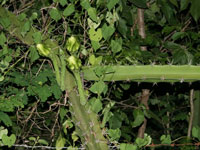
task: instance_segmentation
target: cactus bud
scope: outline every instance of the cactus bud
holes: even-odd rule
[[[80,44],[76,37],[72,36],[67,40],[66,45],[66,47],[69,52],[74,52],[78,50],[80,46]]]
[[[69,67],[71,70],[79,69],[81,66],[81,60],[76,58],[77,57],[71,56],[67,59],[67,60]]]
[[[50,53],[51,48],[50,50],[50,48],[46,48],[43,44],[37,44],[36,46],[38,51],[40,55],[48,57]]]

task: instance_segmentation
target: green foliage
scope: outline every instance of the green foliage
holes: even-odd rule
[[[0,123],[8,128],[0,127],[0,145],[11,147],[15,142],[28,140],[30,145],[55,145],[57,150],[66,145],[68,149],[79,148],[84,143],[88,149],[108,149],[107,142],[118,142],[121,150],[139,149],[151,144],[152,139],[155,143],[171,144],[173,140],[186,135],[188,126],[189,103],[188,91],[192,88],[199,89],[195,82],[191,87],[181,82],[194,82],[199,80],[199,66],[195,66],[200,62],[198,23],[200,15],[198,11],[200,2],[196,0],[191,1],[187,0],[159,0],[155,1],[137,0],[99,0],[95,1],[83,0],[53,0],[35,1],[30,3],[23,1],[12,2],[5,0],[0,2],[4,8],[0,7],[0,84],[1,88],[0,95]],[[138,7],[144,9],[144,14],[146,38],[142,39],[138,33],[137,11]],[[141,97],[140,91],[146,87],[152,90],[149,101],[149,110],[138,104]],[[146,132],[143,139],[137,137],[137,130],[143,122],[145,117],[148,121]],[[198,125],[192,128],[192,137],[200,141]],[[141,51],[140,46],[146,46],[149,51]],[[173,82],[174,85],[165,84],[161,82]],[[151,82],[151,84],[143,83],[139,86],[139,82]],[[19,135],[17,141],[15,135]]]

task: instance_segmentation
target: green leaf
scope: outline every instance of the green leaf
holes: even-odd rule
[[[162,144],[171,144],[172,140],[171,142],[171,136],[169,135],[162,135],[160,138]]]
[[[136,6],[140,8],[144,8],[143,9],[147,8],[146,2],[147,4],[146,0],[128,0],[131,2]]]
[[[175,24],[176,22],[176,20],[174,14],[174,10],[172,6],[168,4],[170,3],[169,2],[165,0],[159,0],[161,8],[162,11],[165,17],[170,24]]]
[[[6,28],[5,29],[9,27],[11,23],[8,17],[0,17],[0,24],[4,27],[2,28]]]
[[[132,127],[136,127],[142,124],[144,120],[144,114],[142,110],[140,109],[134,109],[133,114],[134,118],[134,122],[132,122]]]
[[[0,129],[0,141],[2,139],[3,135],[7,135],[8,133],[8,129],[5,129],[5,128],[1,126]]]
[[[81,5],[84,9],[88,10],[91,6],[89,0],[83,0],[81,1]]]
[[[10,136],[8,136],[4,134],[2,138],[2,140],[3,144],[9,146],[7,147],[11,147],[13,144],[14,146],[14,144],[16,140],[16,136],[13,134]]]
[[[138,147],[135,145],[131,144],[121,143],[120,146],[120,150],[138,150]]]
[[[94,93],[99,95],[103,92],[104,92],[107,86],[103,81],[100,81],[96,82],[91,86],[90,91]]]
[[[89,7],[91,8],[87,9],[89,17],[94,21],[97,23],[98,22],[97,17],[96,9],[92,7]]]
[[[21,29],[21,36],[22,34],[23,38],[30,29],[31,25],[30,21],[26,21],[22,28]]]
[[[89,36],[91,41],[97,41],[97,42],[101,40],[102,38],[102,32],[101,28],[98,28],[96,32],[94,28],[91,28],[89,31]]]
[[[126,37],[126,34],[128,30],[126,23],[126,21],[124,19],[120,18],[118,24],[117,28],[119,32],[120,32],[123,37]]]
[[[43,139],[39,139],[38,142],[39,143],[43,145],[48,145],[48,142],[47,141]]]
[[[116,54],[116,53],[121,51],[122,49],[122,39],[120,38],[116,40],[112,40],[111,43],[111,49],[114,54]]]
[[[65,9],[63,13],[64,16],[67,17],[71,15],[75,10],[74,4],[69,4]]]
[[[0,111],[0,121],[2,121],[7,127],[12,126],[12,122],[9,116],[5,113]]]
[[[100,43],[98,42],[100,41],[91,41],[92,47],[92,49],[93,47],[95,51],[101,47]]]
[[[2,46],[6,43],[7,39],[4,34],[3,31],[0,35],[0,45]]]
[[[56,21],[56,22],[61,19],[61,17],[60,13],[56,8],[52,8],[49,13],[50,17]]]
[[[199,141],[200,139],[200,127],[198,126],[196,126],[192,128],[192,136],[198,139]]]
[[[198,0],[192,0],[191,3],[191,5],[190,12],[195,21],[197,22],[200,16],[199,10],[200,6],[200,1]]]
[[[38,54],[37,49],[33,46],[32,45],[29,49],[30,51],[29,56],[31,60],[31,64],[32,63],[37,60],[40,56]]]
[[[178,4],[177,0],[170,0],[170,2],[178,8]]]
[[[89,104],[90,104],[93,112],[97,113],[101,111],[102,109],[102,104],[101,100],[94,97],[89,100]]]
[[[101,64],[102,60],[102,56],[100,56],[96,58],[94,54],[92,54],[89,58],[89,62],[92,66],[99,65]]]
[[[111,141],[118,140],[120,138],[121,134],[121,130],[118,128],[116,129],[110,129],[108,130],[108,134],[111,138]]]
[[[171,38],[175,41],[179,39],[182,39],[186,36],[188,35],[184,32],[177,32],[173,34]]]
[[[115,28],[112,26],[107,26],[106,23],[105,23],[102,28],[102,35],[105,40],[109,40],[109,39],[113,34],[115,32]]]
[[[67,3],[67,0],[59,0],[59,3],[62,4],[60,5],[64,7]]]
[[[190,2],[190,0],[181,0],[180,5],[180,10],[182,11],[186,9],[187,9],[188,6]]]
[[[111,118],[109,120],[109,127],[112,129],[122,128],[121,127],[123,119],[122,117],[121,119],[121,114],[118,112],[114,112],[113,116],[111,116]]]
[[[112,8],[118,3],[119,3],[119,0],[109,0],[108,4],[107,5],[108,10],[111,11]]]
[[[41,43],[42,39],[42,37],[41,32],[36,32],[32,34],[35,44],[37,44]]]
[[[61,150],[64,146],[66,142],[66,140],[62,135],[61,133],[56,141],[56,150]]]
[[[21,13],[17,18],[21,21],[24,21],[26,18],[27,17],[25,13]]]
[[[152,140],[152,138],[148,135],[145,133],[144,136],[144,138],[137,138],[135,142],[139,148],[143,148],[142,147],[150,144]]]

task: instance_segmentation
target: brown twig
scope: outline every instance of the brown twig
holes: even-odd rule
[[[191,138],[191,133],[193,120],[194,114],[194,105],[193,101],[194,93],[194,89],[191,89],[190,92],[190,116],[188,130],[187,137],[190,138]]]

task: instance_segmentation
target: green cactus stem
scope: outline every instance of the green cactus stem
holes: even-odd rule
[[[100,66],[102,68],[103,67],[105,71],[103,72],[105,72],[103,76],[103,81],[121,81],[126,80],[130,81],[143,82],[154,82],[152,83],[159,82],[192,82],[200,80],[200,66],[186,65],[179,66],[167,65],[146,65],[142,66]],[[84,79],[92,81],[96,81],[100,78],[95,74],[95,70],[98,66],[94,67],[82,67],[82,71],[84,75]],[[108,72],[105,70],[109,70]],[[112,70],[112,72],[109,71]]]

